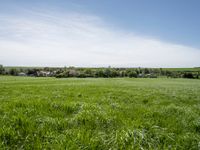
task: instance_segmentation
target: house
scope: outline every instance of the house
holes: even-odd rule
[[[17,76],[27,76],[27,74],[23,72],[21,72],[17,74],[19,75]]]
[[[144,76],[144,74],[138,74],[139,79],[140,78],[143,78]]]
[[[37,74],[37,76],[42,77],[48,77],[52,76],[52,73],[48,71],[38,71]]]

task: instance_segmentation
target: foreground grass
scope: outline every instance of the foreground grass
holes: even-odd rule
[[[120,79],[66,79],[44,78],[20,77],[10,77],[0,76],[0,149],[200,149],[200,80],[174,79],[130,79],[126,78]]]

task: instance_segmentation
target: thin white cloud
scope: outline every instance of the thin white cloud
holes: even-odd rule
[[[0,15],[0,64],[7,65],[45,66],[106,66],[110,65],[116,67],[139,67],[137,66],[146,67],[189,67],[200,66],[200,50],[182,45],[169,43],[148,37],[140,36],[133,33],[128,33],[122,30],[113,29],[99,17],[87,14],[71,13],[59,14],[28,12],[28,14],[21,16]]]

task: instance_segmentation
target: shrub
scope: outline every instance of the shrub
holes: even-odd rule
[[[189,72],[190,73],[185,73],[183,74],[183,78],[188,78],[193,79],[194,77],[194,75],[193,74]]]

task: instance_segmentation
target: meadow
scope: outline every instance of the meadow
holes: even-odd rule
[[[0,149],[106,149],[186,149],[200,149],[200,80],[196,79],[147,78],[61,78],[61,79],[46,77],[44,78],[28,77],[0,76]]]

